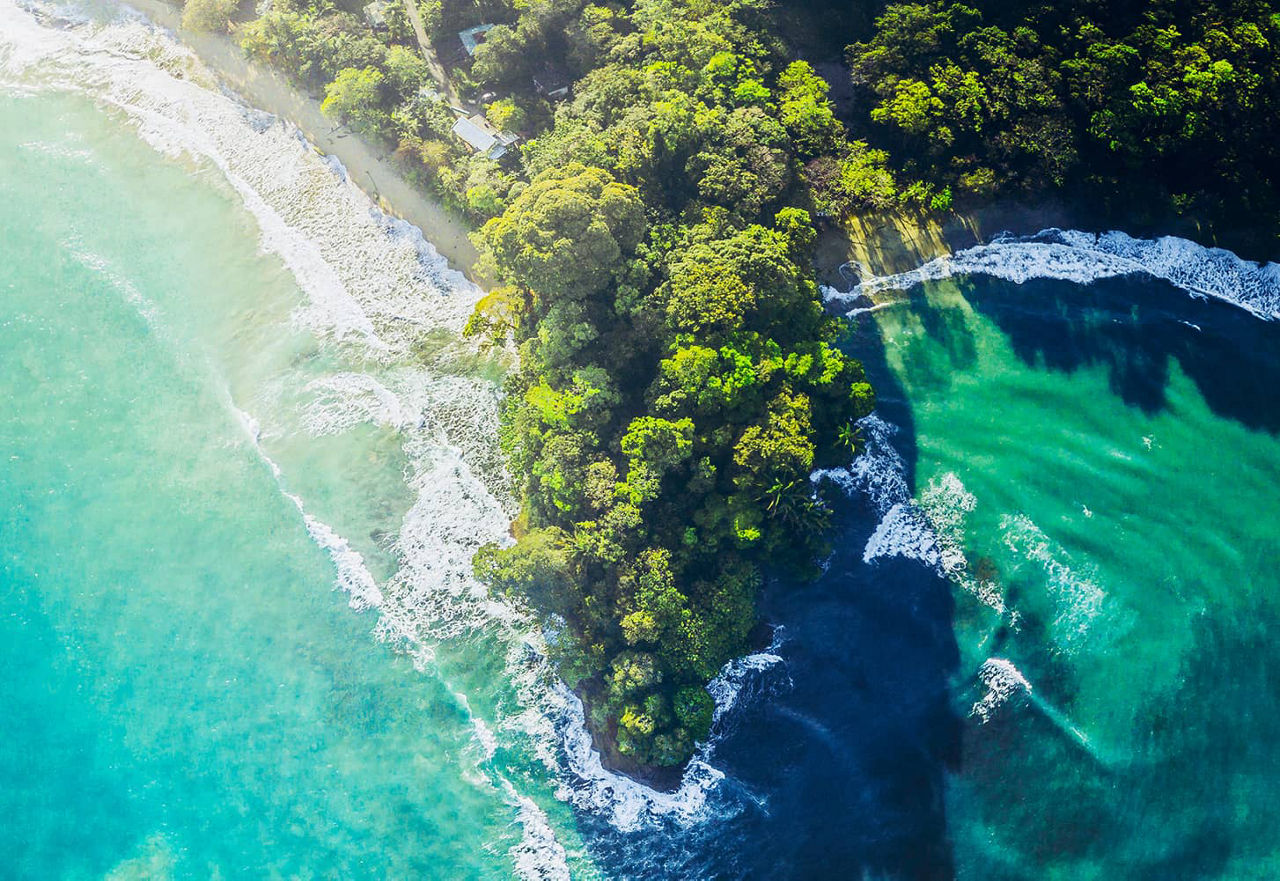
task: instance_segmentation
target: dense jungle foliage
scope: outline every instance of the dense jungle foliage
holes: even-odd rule
[[[902,174],[965,196],[1065,194],[1073,201],[1101,204],[1108,220],[1190,214],[1212,229],[1229,231],[1261,255],[1280,257],[1280,7],[1264,0],[1080,0],[1024,3],[1007,0],[888,4],[867,35],[847,48],[853,79],[862,91],[875,139],[893,155]]]
[[[817,464],[848,459],[873,397],[859,366],[834,348],[835,325],[822,313],[812,275],[814,225],[870,208],[952,209],[953,200],[1058,197],[1127,218],[1192,213],[1211,228],[1253,229],[1260,249],[1276,249],[1280,15],[1258,0],[865,3],[750,0],[420,0],[421,21],[461,100],[479,104],[494,127],[521,133],[524,142],[498,161],[473,153],[449,131],[458,115],[418,51],[403,0],[389,0],[384,31],[366,25],[359,1],[277,0],[267,12],[235,28],[242,46],[323,96],[327,114],[397,149],[406,170],[481,227],[477,239],[491,273],[507,283],[482,301],[468,332],[519,349],[520,366],[508,382],[502,439],[524,508],[510,548],[487,547],[476,556],[477,573],[492,587],[524,597],[545,616],[558,669],[590,699],[593,727],[633,765],[679,765],[709,729],[713,706],[704,686],[726,660],[749,650],[764,569],[806,572],[820,556],[828,511],[807,477]],[[494,23],[471,58],[461,51],[458,30]],[[192,0],[192,18],[223,20],[217,0]],[[550,97],[559,83],[572,84],[566,100]]]
[[[599,60],[555,113],[554,125],[528,144],[522,155],[529,186],[516,188],[504,213],[486,223],[477,239],[508,287],[494,292],[479,308],[471,330],[515,338],[521,365],[508,384],[503,441],[521,488],[524,513],[513,548],[486,547],[476,558],[477,573],[490,584],[526,597],[557,624],[552,649],[564,677],[590,693],[595,726],[638,764],[679,765],[708,731],[714,707],[704,686],[725,662],[750,650],[763,564],[806,574],[816,567],[829,514],[808,476],[818,462],[847,461],[856,442],[855,421],[870,411],[873,398],[859,365],[831,346],[837,325],[822,311],[812,273],[813,230],[796,162],[844,136],[825,99],[826,87],[805,64],[782,65],[763,38],[760,3],[640,0],[629,14],[593,12]]]
[[[804,62],[787,63],[782,45],[769,36],[769,6],[762,0],[640,0],[630,7],[554,0],[484,11],[497,22],[469,64],[451,77],[468,96],[486,89],[489,120],[529,136],[521,149],[498,162],[470,155],[448,133],[456,115],[434,88],[393,4],[386,33],[375,37],[354,15],[327,7],[281,3],[237,31],[249,53],[293,72],[302,84],[325,92],[324,110],[363,133],[398,143],[400,155],[475,219],[488,219],[476,237],[492,274],[508,283],[484,299],[467,331],[519,349],[519,367],[508,380],[502,438],[523,505],[512,548],[486,547],[476,557],[477,574],[489,585],[530,601],[550,624],[550,648],[564,678],[589,696],[593,727],[631,765],[679,766],[709,730],[714,703],[704,687],[725,662],[750,650],[763,565],[804,575],[816,571],[829,512],[808,477],[817,463],[847,462],[858,440],[855,422],[874,406],[860,366],[832,345],[839,326],[821,308],[812,268],[815,236],[803,163],[831,151],[854,153],[827,97],[828,87]],[[477,20],[472,4],[424,4],[424,19],[446,40]],[[540,80],[574,82],[571,99],[553,104]],[[864,166],[884,175],[874,155]]]

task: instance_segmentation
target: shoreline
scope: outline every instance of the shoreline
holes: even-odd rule
[[[318,151],[336,157],[346,169],[349,179],[385,213],[416,226],[450,266],[486,291],[493,285],[475,269],[479,254],[469,237],[471,229],[430,196],[406,180],[388,153],[323,115],[319,101],[304,93],[281,73],[252,62],[228,34],[197,33],[181,28],[181,9],[160,0],[121,0],[120,7],[135,10],[151,23],[171,33],[183,45],[192,51],[216,79],[248,105],[282,118],[298,128]]]
[[[1060,203],[1021,204],[1008,202],[994,202],[944,215],[912,210],[872,211],[853,214],[841,222],[833,222],[820,234],[815,264],[818,282],[841,290],[847,289],[850,281],[841,274],[840,267],[849,262],[861,264],[874,276],[889,276],[913,270],[933,260],[988,241],[995,233],[1033,234],[1049,227],[1076,228],[1085,220]]]
[[[867,211],[853,214],[842,221],[830,221],[820,232],[815,260],[818,282],[845,291],[850,281],[841,272],[841,266],[852,261],[865,267],[872,276],[888,276],[909,272],[933,260],[989,241],[997,234],[1031,235],[1052,228],[1101,232],[1119,230],[1138,238],[1183,237],[1206,248],[1225,248],[1241,259],[1264,263],[1273,261],[1273,255],[1235,247],[1206,234],[1196,217],[1171,215],[1155,220],[1138,217],[1116,220],[1054,198],[1028,202],[1000,199],[968,206],[943,214],[907,209]]]
[[[380,210],[414,225],[456,271],[486,291],[493,285],[474,268],[480,255],[468,236],[471,230],[433,199],[403,178],[386,152],[321,114],[320,102],[306,94],[280,72],[250,60],[229,35],[187,31],[180,27],[181,9],[161,0],[119,0],[120,6],[138,13],[149,23],[160,28],[196,55],[211,75],[238,100],[255,109],[269,113],[295,126],[317,152],[337,158],[344,165],[348,178]],[[577,693],[584,706],[585,728],[605,770],[626,777],[655,794],[669,796],[682,786],[689,761],[673,767],[642,765],[621,754],[614,745],[612,733],[591,724],[590,706],[597,695],[589,689]]]

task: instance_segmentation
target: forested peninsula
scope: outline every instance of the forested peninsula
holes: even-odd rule
[[[654,781],[667,781],[709,731],[714,706],[705,686],[725,662],[750,650],[759,634],[756,599],[767,576],[816,572],[831,511],[808,477],[817,466],[847,462],[861,444],[857,423],[875,404],[861,366],[839,350],[841,325],[823,312],[814,277],[814,242],[857,212],[893,209],[939,215],[994,199],[1055,198],[1089,205],[1100,216],[1193,216],[1209,237],[1249,226],[1256,252],[1276,250],[1280,17],[1270,3],[1167,0],[1159,2],[771,3],[766,0],[377,0],[373,3],[281,0],[251,15],[229,0],[188,0],[186,25],[230,31],[252,57],[279,67],[324,100],[325,113],[396,154],[407,174],[474,226],[485,274],[502,282],[481,302],[466,331],[486,345],[517,349],[519,365],[507,378],[501,438],[521,507],[510,546],[481,549],[475,573],[493,589],[518,597],[539,613],[558,672],[585,700],[591,725],[608,763]]]

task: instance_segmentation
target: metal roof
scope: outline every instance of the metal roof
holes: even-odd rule
[[[462,139],[478,152],[486,152],[498,142],[496,136],[467,118],[459,118],[455,123],[452,129],[453,133]]]
[[[491,24],[482,24],[459,32],[459,37],[468,55],[474,55],[478,46],[484,39],[484,35],[496,25]]]
[[[459,118],[452,128],[452,132],[473,148],[477,152],[482,153],[492,159],[497,159],[506,153],[507,148],[518,141],[518,136],[512,133],[497,131],[479,113],[469,118]]]

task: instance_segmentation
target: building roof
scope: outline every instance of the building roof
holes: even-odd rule
[[[518,141],[518,136],[512,133],[497,130],[480,114],[476,114],[469,118],[459,118],[452,128],[452,132],[479,153],[483,154],[492,159],[497,159],[506,153],[508,148]]]
[[[462,31],[458,35],[468,55],[474,55],[479,44],[483,42],[488,31],[496,26],[492,24],[482,24]]]
[[[386,14],[388,6],[387,0],[374,0],[363,7],[363,11],[366,21],[376,30],[387,29],[387,23]]]
[[[550,98],[555,99],[566,97],[570,90],[571,78],[566,69],[553,62],[545,62],[539,71],[531,78],[537,92]]]

